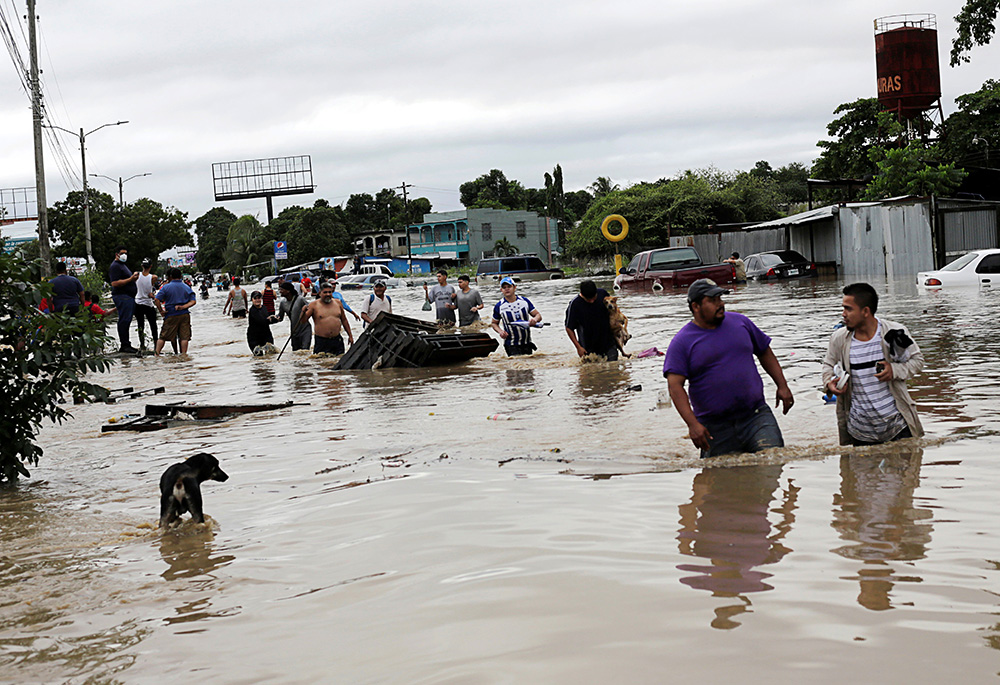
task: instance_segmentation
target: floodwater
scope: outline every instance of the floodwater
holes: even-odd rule
[[[748,314],[769,335],[796,398],[795,407],[779,420],[788,447],[767,453],[699,461],[674,408],[660,404],[662,357],[580,365],[561,327],[577,280],[522,285],[551,326],[533,333],[540,350],[534,357],[509,360],[500,353],[456,368],[336,373],[330,360],[287,353],[281,360],[249,356],[242,323],[220,316],[224,298],[215,291],[194,309],[191,358],[126,359],[97,379],[110,388],[167,386],[163,396],[73,408],[74,420],[43,430],[45,454],[29,480],[0,490],[0,682],[450,683],[757,682],[995,682],[1000,669],[1000,537],[995,494],[1000,487],[1000,337],[1000,293],[974,290],[922,294],[910,282],[878,283],[883,315],[906,323],[926,355],[926,370],[911,384],[928,437],[875,448],[846,450],[837,445],[834,408],[820,401],[820,361],[839,311],[841,280],[751,284],[728,296],[728,308]],[[159,476],[167,466],[201,450],[215,454],[231,478],[202,486],[210,526],[185,525],[164,534],[157,529]],[[100,433],[108,417],[141,412],[146,402],[285,402],[296,406],[207,425],[182,425],[152,433]],[[634,352],[666,344],[688,317],[683,293],[623,296]],[[397,313],[420,316],[421,288],[391,291]],[[483,287],[484,300],[496,302],[496,286]],[[274,338],[283,344],[288,324],[280,324]]]

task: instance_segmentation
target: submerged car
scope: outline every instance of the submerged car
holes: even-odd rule
[[[993,248],[973,251],[962,256],[938,270],[917,273],[916,282],[918,286],[933,288],[956,286],[968,286],[991,287],[995,285],[1000,285],[1000,249]]]
[[[476,275],[477,282],[499,281],[502,277],[509,276],[513,278],[515,282],[541,280],[563,279],[564,272],[557,268],[547,268],[543,261],[537,256],[532,254],[521,254],[507,257],[482,259],[479,263]]]
[[[388,277],[382,274],[360,274],[356,275],[341,277],[337,282],[342,290],[352,290],[371,289],[376,281],[383,281],[388,288],[405,287],[406,283],[401,279],[393,277]]]
[[[816,276],[817,272],[815,264],[794,250],[780,250],[749,255],[744,260],[748,280],[754,279],[761,280],[808,277]]]

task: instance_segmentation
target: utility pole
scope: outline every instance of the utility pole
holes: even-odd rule
[[[152,175],[150,171],[146,173],[137,174],[127,178],[118,177],[117,181],[113,178],[100,174],[90,174],[90,176],[95,177],[104,178],[110,181],[118,183],[119,189],[119,199],[120,197],[119,205],[120,211],[123,211],[124,202],[123,201],[123,185],[124,183],[136,178]]]
[[[85,133],[82,127],[79,132],[79,137],[81,153],[83,189],[86,255],[89,266],[94,264],[92,252],[88,190],[86,167],[85,144],[86,136],[93,134],[103,128],[110,126],[115,126],[130,123],[127,121],[116,122],[104,124],[90,131]],[[56,129],[73,135],[77,134],[64,128],[53,125],[48,125],[49,128]]]
[[[413,184],[408,184],[404,181],[399,187],[402,190],[404,206],[403,215],[403,221],[406,232],[406,238],[408,253],[408,272],[412,275],[412,254],[409,225],[406,214],[407,206],[407,188],[413,186]]]
[[[37,54],[35,0],[27,0],[28,14],[30,66],[30,79],[33,119],[33,130],[36,184],[36,206],[38,217],[39,250],[42,263],[42,275],[47,278],[51,276],[51,256],[47,214],[47,203],[44,170],[42,131],[43,110],[42,106]]]

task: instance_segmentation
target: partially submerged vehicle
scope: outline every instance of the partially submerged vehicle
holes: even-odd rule
[[[519,254],[513,256],[483,259],[479,263],[476,275],[477,282],[499,281],[502,277],[511,276],[515,282],[560,279],[564,277],[564,272],[557,268],[548,268],[538,256],[533,254]]]
[[[749,255],[744,259],[747,279],[764,280],[809,277],[817,276],[816,265],[799,253],[793,250],[780,250]]]
[[[735,278],[735,269],[729,264],[705,264],[695,248],[686,246],[645,251],[637,254],[615,279],[613,288],[643,291],[660,291],[666,288],[687,287],[696,280],[705,278],[710,279],[721,285],[733,282]]]
[[[388,288],[405,287],[407,283],[402,279],[382,274],[363,274],[347,276],[338,279],[337,282],[342,290],[350,290],[371,289],[376,282],[380,281],[385,283]]]
[[[938,270],[918,273],[916,277],[916,285],[928,288],[935,288],[955,286],[967,286],[990,287],[1000,284],[1000,249],[993,248],[973,251],[962,256]]]

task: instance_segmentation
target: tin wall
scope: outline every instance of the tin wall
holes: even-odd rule
[[[858,276],[884,276],[890,280],[913,275],[920,271],[933,269],[933,252],[929,208],[926,202],[908,205],[877,205],[841,208],[838,215],[839,223],[841,274]]]

